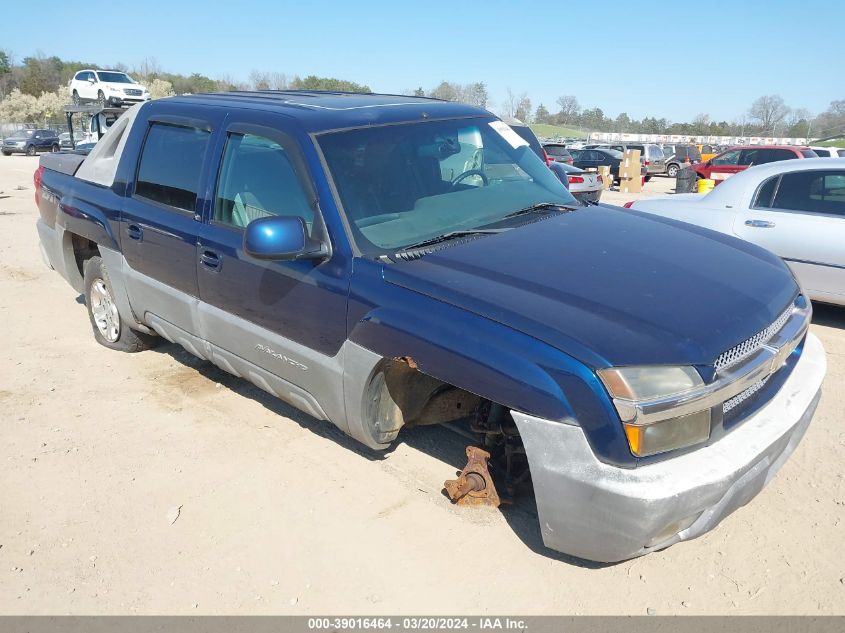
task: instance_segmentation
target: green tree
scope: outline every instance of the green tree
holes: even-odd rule
[[[365,93],[372,92],[368,86],[356,83],[351,81],[334,78],[320,77],[314,75],[310,75],[303,78],[296,76],[290,84],[291,89],[308,90],[316,90],[335,91]]]
[[[544,105],[542,103],[537,106],[534,116],[534,121],[537,123],[545,123],[543,124],[551,123],[552,117],[551,115]]]

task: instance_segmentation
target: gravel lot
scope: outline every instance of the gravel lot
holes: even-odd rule
[[[845,402],[845,309],[817,306],[813,329],[829,352],[829,371],[820,408],[800,448],[763,493],[704,537],[640,559],[606,567],[582,566],[542,548],[532,499],[496,512],[453,508],[441,493],[442,482],[462,465],[462,441],[444,429],[423,429],[403,436],[394,451],[379,458],[364,452],[326,423],[317,422],[169,344],[134,356],[110,351],[95,344],[81,298],[41,261],[35,228],[32,176],[38,159],[0,156],[0,465],[0,613],[347,614],[447,613],[594,614],[845,614],[845,506],[843,406]],[[642,195],[672,189],[672,180],[656,177]],[[603,200],[618,205],[634,196],[609,192]]]

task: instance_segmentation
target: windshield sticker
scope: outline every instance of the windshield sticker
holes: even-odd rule
[[[489,123],[490,127],[494,130],[511,145],[515,149],[529,144],[508,125],[501,121],[494,121]]]

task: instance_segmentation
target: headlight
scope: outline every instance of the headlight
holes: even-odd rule
[[[604,369],[598,372],[600,378],[613,397],[629,400],[644,400],[675,395],[703,385],[703,381],[697,371],[691,367],[677,367],[648,366],[644,367],[629,367]]]
[[[599,369],[598,375],[614,400],[614,404],[620,416],[631,451],[635,456],[646,456],[690,446],[704,441],[709,437],[711,417],[709,409],[685,415],[647,422],[637,419],[637,405],[647,402],[680,395],[704,387],[704,381],[693,367],[646,366]]]

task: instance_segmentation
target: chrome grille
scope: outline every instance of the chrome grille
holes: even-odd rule
[[[756,383],[744,391],[723,403],[723,414],[726,414],[734,408],[739,405],[759,391],[767,382],[771,376],[770,375]]]
[[[785,324],[789,318],[793,310],[792,303],[772,324],[760,332],[734,347],[721,354],[714,365],[717,372],[738,363],[747,358],[756,352],[778,332]]]
[[[132,96],[140,96],[143,92],[139,89],[124,89],[124,93],[127,95]]]

